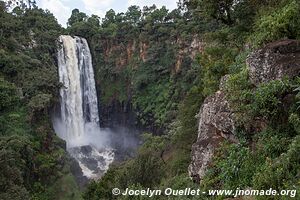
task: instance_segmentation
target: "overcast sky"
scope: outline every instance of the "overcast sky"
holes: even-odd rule
[[[126,12],[127,8],[131,5],[137,5],[141,7],[146,6],[150,6],[154,4],[158,6],[158,7],[165,6],[170,10],[176,8],[177,4],[177,0],[36,0],[38,6],[44,9],[50,10],[56,17],[61,25],[66,26],[67,19],[69,18],[73,9],[77,8],[81,11],[87,13],[88,15],[95,14],[101,17],[104,17],[106,12],[107,11],[112,8],[117,12]]]

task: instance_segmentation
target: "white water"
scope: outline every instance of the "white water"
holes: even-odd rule
[[[82,169],[84,175],[90,178],[95,178],[96,175],[82,162],[81,158],[91,156],[88,158],[96,160],[100,157],[106,161],[98,166],[99,170],[106,171],[109,165],[113,160],[114,155],[109,147],[108,132],[102,131],[100,129],[97,96],[95,85],[94,74],[91,55],[87,41],[83,38],[64,35],[59,37],[59,39],[61,46],[58,53],[59,80],[63,86],[60,90],[60,110],[59,117],[55,117],[53,121],[54,128],[59,137],[65,140],[67,144],[67,147],[71,154],[79,163]],[[80,152],[71,150],[77,147],[85,146],[89,145],[92,149],[93,154],[83,156]]]

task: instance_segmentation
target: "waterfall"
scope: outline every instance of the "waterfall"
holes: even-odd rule
[[[97,98],[91,55],[87,42],[84,38],[67,36],[60,36],[59,40],[62,46],[59,50],[58,55],[59,77],[59,81],[64,85],[60,90],[61,105],[60,107],[61,121],[65,127],[60,136],[67,141],[70,141],[70,145],[79,138],[83,137],[87,133],[86,129],[89,124],[99,124],[99,118]]]
[[[90,178],[97,177],[100,172],[105,172],[108,168],[109,165],[113,160],[114,155],[112,151],[109,147],[109,140],[106,131],[101,131],[99,124],[99,117],[97,97],[91,53],[86,39],[78,37],[72,37],[67,35],[63,35],[59,37],[60,46],[58,52],[58,62],[59,80],[62,85],[60,92],[60,109],[59,113],[56,113],[53,122],[55,130],[59,137],[66,141],[68,150],[73,157],[78,161],[84,175]],[[93,163],[97,163],[97,166],[90,164]]]

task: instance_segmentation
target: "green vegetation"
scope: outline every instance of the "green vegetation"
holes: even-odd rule
[[[299,99],[300,78],[271,81],[256,87],[250,83],[245,63],[247,55],[253,50],[275,40],[284,38],[300,39],[299,1],[293,0],[249,0],[241,1],[225,0],[184,0],[179,2],[177,9],[170,11],[165,8],[132,6],[124,13],[117,13],[110,9],[102,20],[96,15],[89,16],[77,9],[73,10],[66,29],[62,28],[51,13],[38,8],[34,5],[17,7],[9,13],[4,3],[0,1],[0,170],[0,199],[33,199],[37,200],[68,199],[126,199],[130,198],[113,196],[111,192],[112,188],[143,188],[162,189],[168,187],[176,188],[227,189],[244,188],[267,189],[295,189],[300,192],[299,174],[300,126]],[[138,151],[136,157],[122,163],[112,166],[101,180],[91,182],[82,196],[70,170],[70,161],[65,151],[63,142],[56,137],[51,126],[49,113],[52,106],[58,101],[57,94],[59,87],[56,63],[57,37],[62,34],[78,35],[87,38],[92,51],[97,85],[102,108],[108,107],[117,101],[122,106],[130,104],[140,123],[152,133],[144,134],[144,142]],[[228,99],[234,110],[237,123],[237,130],[235,134],[239,140],[238,144],[224,143],[216,155],[211,166],[201,184],[191,182],[187,173],[192,145],[197,137],[197,115],[204,99],[218,90],[221,77],[230,74],[224,89]],[[208,196],[202,196],[197,199],[216,199]],[[167,199],[163,196],[152,199]],[[286,101],[287,93],[291,98]],[[280,197],[268,197],[275,200]],[[191,196],[184,199],[195,199]]]
[[[197,121],[196,117],[204,98],[212,94],[218,89],[221,77],[230,73],[225,89],[230,102],[235,111],[238,124],[236,135],[240,140],[239,144],[224,144],[215,157],[212,166],[200,186],[204,189],[219,188],[253,188],[264,189],[272,187],[278,189],[295,188],[299,190],[299,184],[296,179],[300,170],[295,157],[290,156],[297,148],[298,135],[296,126],[298,117],[297,99],[293,98],[287,105],[284,99],[287,93],[293,95],[299,90],[297,80],[271,81],[256,88],[250,83],[245,63],[246,57],[254,48],[282,38],[299,38],[299,4],[294,0],[271,1],[244,1],[237,3],[233,1],[201,1],[187,0],[180,3],[178,9],[171,12],[153,7],[142,9],[132,7],[125,13],[116,13],[111,9],[98,28],[98,32],[90,40],[96,62],[97,78],[100,85],[113,85],[113,92],[104,86],[101,93],[103,105],[109,105],[111,101],[131,101],[140,120],[145,126],[156,127],[160,130],[159,135],[147,136],[136,157],[110,169],[101,181],[92,183],[84,194],[84,199],[96,199],[100,197],[112,199],[122,199],[127,198],[112,196],[110,190],[115,187],[123,188],[157,188],[174,187],[182,185],[198,188],[200,185],[190,182],[187,173],[187,168],[190,161],[190,148],[197,136]],[[187,49],[196,40],[201,41],[200,50],[195,55]],[[257,125],[255,131],[250,123],[254,121]],[[156,197],[153,199],[164,199],[164,197]],[[203,195],[202,199],[211,199]],[[286,164],[278,164],[284,160]],[[69,30],[74,30],[72,25]],[[155,129],[150,129],[157,133]]]
[[[274,9],[272,9],[264,13],[260,16],[255,24],[255,33],[251,39],[252,39],[255,45],[260,45],[264,43],[269,42],[286,37],[289,38],[295,39],[300,37],[299,33],[300,21],[299,17],[300,7],[299,2],[296,0],[292,1],[280,1],[279,6]]]
[[[1,190],[0,195],[0,199],[6,200],[11,199],[20,199],[24,200],[29,199],[47,200],[58,199],[80,199],[78,188],[74,178],[70,173],[69,159],[63,147],[62,142],[55,135],[51,126],[49,112],[51,107],[56,100],[59,86],[55,59],[56,55],[56,40],[63,30],[52,14],[37,8],[28,9],[25,5],[21,8],[17,7],[10,13],[7,12],[4,2],[0,1],[0,100],[0,166],[1,171],[0,184]]]
[[[177,9],[170,12],[164,7],[159,9],[155,6],[140,8],[136,6],[131,6],[126,13],[116,13],[112,10],[108,11],[101,24],[99,24],[99,19],[95,16],[88,17],[77,10],[74,10],[69,21],[70,26],[66,29],[72,34],[82,36],[88,39],[93,52],[94,60],[96,71],[96,77],[101,93],[101,98],[102,106],[108,106],[115,101],[119,101],[121,105],[129,101],[133,106],[138,116],[141,123],[153,130],[163,130],[174,118],[180,102],[193,86],[198,84],[199,80],[196,73],[200,70],[198,61],[193,63],[194,56],[191,56],[192,53],[196,54],[196,49],[192,52],[188,47],[193,42],[198,42],[198,35],[207,30],[215,29],[213,25],[214,22],[204,23],[204,19],[197,20],[192,18],[188,24],[187,21],[188,16],[184,16],[182,9]],[[225,73],[225,70],[219,73]]]

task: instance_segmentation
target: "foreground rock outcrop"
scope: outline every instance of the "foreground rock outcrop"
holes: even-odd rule
[[[271,80],[277,80],[281,79],[285,77],[292,78],[300,74],[300,41],[296,40],[280,40],[267,45],[263,48],[255,51],[249,55],[246,61],[249,71],[250,80],[253,84],[257,86],[262,83],[268,82]]]
[[[198,136],[197,140],[192,147],[192,159],[188,169],[190,177],[196,182],[200,182],[209,166],[216,150],[225,139],[234,142],[238,142],[234,135],[235,128],[234,115],[233,109],[231,109],[229,103],[226,99],[226,94],[224,90],[224,86],[228,76],[222,78],[220,86],[220,90],[211,96],[207,97],[201,107],[199,114]],[[300,74],[300,41],[294,40],[281,40],[268,44],[263,48],[255,51],[249,55],[246,61],[249,72],[249,77],[252,84],[256,86],[273,80],[279,80],[285,77],[294,78]],[[250,126],[255,126],[256,122],[255,122]]]
[[[222,90],[223,88],[224,81],[221,81],[220,90],[213,95],[209,97],[207,97],[201,107],[199,114],[199,118],[198,135],[197,142],[193,144],[192,149],[192,161],[189,167],[189,174],[193,179],[194,181],[199,182],[203,177],[210,163],[216,149],[220,146],[221,142],[225,139],[236,141],[233,134],[235,128],[234,126],[233,113],[225,96],[225,92]]]

